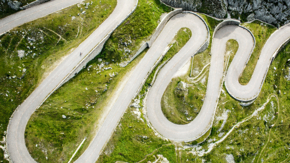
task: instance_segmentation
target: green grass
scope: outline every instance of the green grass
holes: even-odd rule
[[[0,19],[1,19],[12,14],[16,13],[17,11],[9,7],[8,2],[9,1],[2,1],[0,4],[0,12],[1,10],[0,15]],[[18,2],[21,2],[21,6],[20,7],[32,2],[36,0],[18,0]]]
[[[231,112],[228,113],[228,118],[225,125],[222,130],[218,131],[220,128],[223,121],[216,118],[211,135],[207,140],[220,139],[219,134],[222,133],[227,133],[235,124],[251,114],[263,104],[270,95],[277,95],[278,99],[273,96],[270,101],[266,106],[266,108],[255,117],[244,123],[239,127],[233,130],[233,132],[209,154],[202,157],[208,161],[215,162],[220,160],[222,155],[231,154],[234,156],[236,162],[261,162],[262,158],[266,162],[280,162],[289,160],[289,153],[290,137],[289,130],[290,120],[288,116],[290,111],[289,106],[289,95],[287,92],[290,81],[284,77],[289,73],[289,65],[287,61],[289,58],[290,45],[288,44],[278,55],[271,65],[260,95],[256,101],[251,105],[247,107],[241,107],[238,102],[234,100],[226,93],[222,94],[219,103],[216,116],[219,116],[227,110]],[[201,145],[205,150],[210,143],[206,142]],[[190,154],[194,160],[195,157]],[[277,69],[273,70],[275,66]]]
[[[133,162],[138,162],[142,160],[142,162],[154,161],[155,159],[153,155],[161,154],[165,157],[171,162],[175,162],[176,157],[175,156],[175,149],[174,145],[169,145],[172,143],[157,137],[154,133],[151,128],[147,126],[147,124],[143,122],[143,120],[138,119],[136,115],[131,111],[134,111],[134,108],[129,108],[123,117],[121,121],[106,147],[103,153],[99,158],[97,162],[114,162],[118,161]]]
[[[207,64],[210,63],[210,54],[210,46],[203,52],[194,56],[191,67],[190,74],[192,78],[188,78],[188,74],[176,78],[171,81],[163,95],[161,103],[163,114],[172,122],[178,124],[187,124],[191,122],[198,114],[203,104],[203,100],[205,96],[207,83],[208,74],[210,65]],[[201,14],[200,15],[208,24],[211,36],[212,37],[213,32],[219,21],[216,20]],[[187,84],[187,88],[181,92],[178,85],[181,81]],[[205,68],[203,72],[201,73],[203,68]],[[202,75],[198,76],[199,73]],[[197,78],[197,80],[193,78]]]
[[[93,32],[110,14],[114,8],[117,1],[106,0],[101,3],[94,3],[86,10],[86,14],[82,14],[79,16],[76,15],[81,12],[79,7],[76,5],[45,17],[23,25],[14,29],[0,37],[0,84],[0,134],[1,140],[4,135],[4,131],[6,131],[10,116],[16,108],[19,105],[23,102],[39,83],[48,72],[49,69],[53,69],[54,65],[59,59],[67,54]],[[26,56],[20,59],[17,52],[19,50],[24,50],[26,55]],[[59,36],[50,31],[54,31],[60,35],[65,39],[59,41]],[[0,160],[3,161],[3,151],[0,149]],[[96,10],[96,7],[100,7],[107,10]],[[78,32],[78,26],[82,32]],[[84,9],[84,5],[79,6]],[[71,19],[75,16],[74,20]]]
[[[228,67],[231,63],[239,47],[239,45],[237,41],[233,39],[231,39],[227,41],[226,46],[226,57],[230,57],[228,59],[228,65],[227,63]]]
[[[209,49],[204,52],[193,57],[192,68],[191,72],[193,77],[198,79],[192,80],[188,78],[188,74],[171,80],[173,81],[168,85],[166,90],[163,95],[161,104],[164,115],[172,122],[178,124],[187,124],[191,122],[198,114],[203,104],[203,100],[205,97],[207,85],[207,81],[209,69],[210,65],[207,64],[210,62],[210,58]],[[228,40],[226,47],[226,54],[225,59],[229,61],[228,66],[233,58],[238,48],[238,43],[234,40]],[[187,88],[180,93],[180,89],[177,85],[181,82],[187,83]],[[204,68],[203,72],[200,71]]]
[[[95,134],[95,130],[104,111],[105,106],[109,104],[109,100],[118,88],[119,83],[123,78],[138,62],[142,55],[126,67],[122,69],[118,64],[126,59],[131,54],[123,53],[126,50],[134,51],[139,44],[150,36],[158,25],[158,21],[162,13],[172,10],[162,5],[156,0],[140,0],[136,10],[112,35],[104,47],[103,51],[92,61],[88,64],[86,69],[82,70],[79,74],[51,95],[47,100],[32,116],[27,126],[25,133],[27,147],[33,158],[40,162],[67,162],[75,151],[82,140],[87,136],[87,139],[74,159],[78,158],[83,152],[89,144]],[[105,70],[99,67],[102,63],[106,67],[111,67],[111,70]],[[97,59],[102,59],[101,63]],[[113,77],[113,73],[118,75]],[[62,118],[63,114],[67,118]]]
[[[171,162],[178,162],[175,152],[175,146],[170,142],[156,136],[151,127],[148,127],[146,120],[142,113],[141,120],[133,113],[137,111],[141,111],[145,108],[139,109],[133,108],[129,108],[123,117],[120,123],[112,137],[107,145],[103,153],[99,158],[98,162],[114,162],[118,161],[135,162],[147,162],[156,160],[158,154],[161,154],[165,157]],[[169,59],[180,50],[180,49],[186,42],[190,38],[191,34],[188,30],[181,29],[178,33],[175,38],[176,41],[169,50],[164,57],[152,72],[149,76],[144,85],[138,97],[140,100],[140,105],[142,108],[144,98],[148,89],[149,88],[157,68]],[[168,147],[167,152],[163,151],[164,146]],[[147,138],[144,141],[144,136]],[[183,153],[182,150],[179,152]]]
[[[246,117],[250,115],[264,104],[269,96],[275,95],[279,98],[272,97],[269,103],[267,104],[265,109],[259,113],[257,117],[254,117],[237,128],[221,143],[214,148],[210,153],[201,158],[190,154],[186,155],[192,160],[199,159],[205,159],[206,161],[217,162],[225,162],[225,154],[232,154],[234,157],[236,162],[262,162],[262,158],[264,162],[281,162],[289,160],[289,154],[290,136],[288,132],[289,130],[290,119],[288,117],[290,111],[289,106],[289,95],[287,92],[290,82],[285,77],[289,72],[289,62],[287,65],[287,61],[290,57],[289,55],[290,45],[288,44],[278,55],[271,65],[261,92],[257,99],[252,105],[245,107],[240,106],[238,102],[231,98],[226,92],[225,87],[222,92],[217,109],[216,117],[220,117],[225,111],[229,111],[227,120],[223,128],[221,129],[223,120],[216,118],[213,126],[211,134],[207,141],[201,144],[202,149],[208,149],[209,144],[222,138],[218,135],[220,134],[223,136],[236,124],[241,121]]]
[[[277,56],[271,65],[260,94],[254,103],[247,107],[240,106],[238,101],[231,98],[224,87],[220,97],[214,122],[208,138],[198,146],[196,144],[200,142],[191,142],[184,144],[188,148],[182,148],[175,151],[173,146],[167,151],[172,151],[169,156],[159,150],[163,146],[167,145],[170,147],[171,143],[162,139],[155,135],[153,130],[148,126],[143,114],[139,119],[135,113],[137,109],[143,113],[143,108],[138,109],[134,108],[129,108],[125,115],[122,119],[113,136],[99,160],[99,162],[112,162],[119,161],[136,162],[142,160],[150,161],[152,162],[156,160],[157,154],[161,154],[172,162],[202,162],[203,159],[207,162],[226,162],[226,156],[232,154],[234,158],[235,162],[261,162],[262,158],[266,162],[289,162],[290,158],[289,154],[290,142],[290,136],[289,132],[290,120],[289,116],[290,112],[290,97],[289,93],[290,82],[285,76],[289,75],[290,71],[289,53],[290,49],[289,43]],[[227,138],[212,149],[210,153],[200,157],[192,154],[198,150],[197,146],[207,151],[211,143],[215,143],[228,133],[232,127],[250,115],[264,104],[271,95],[270,102],[266,105],[265,109],[252,118],[242,124],[231,132]],[[228,56],[233,56],[238,47],[236,41],[230,40],[227,44],[227,50],[233,51]],[[136,141],[137,137],[145,135],[149,141],[142,140]],[[224,121],[222,117],[223,113],[228,115],[223,128],[221,128]],[[144,92],[139,94],[139,99],[143,99],[143,93],[146,93],[146,89],[143,89]],[[200,64],[200,71],[204,64]],[[257,41],[259,45],[262,39]],[[196,57],[202,55],[198,54]],[[177,149],[178,145],[174,148]]]
[[[249,81],[250,80],[256,64],[259,58],[263,46],[272,33],[276,30],[276,28],[272,26],[270,26],[266,24],[262,26],[260,24],[262,23],[259,21],[253,21],[255,22],[248,24],[249,23],[240,24],[243,26],[249,29],[253,34],[256,40],[256,44],[252,54],[247,64],[247,65],[239,79],[239,82],[244,85],[246,85]]]

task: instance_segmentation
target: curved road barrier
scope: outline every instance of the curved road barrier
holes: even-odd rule
[[[18,106],[10,119],[7,131],[7,146],[10,158],[14,163],[30,163],[35,162],[29,153],[26,147],[24,134],[27,123],[30,117],[39,106],[61,85],[69,78],[70,78],[72,73],[79,71],[80,67],[82,68],[83,64],[88,61],[88,57],[89,58],[96,55],[96,52],[100,51],[103,46],[104,42],[117,27],[134,11],[137,5],[138,0],[118,0],[117,5],[115,9],[112,13],[98,28],[67,57],[67,59],[60,64],[31,94],[20,106]],[[92,142],[89,147],[81,157],[76,162],[95,162],[97,159],[95,153],[95,149],[97,145]],[[79,56],[80,52],[87,55]],[[82,161],[84,157],[86,161]]]
[[[0,35],[1,35],[14,28],[21,25],[26,23],[37,19],[43,17],[52,13],[68,7],[73,5],[82,1],[83,0],[51,0],[51,1],[32,7],[26,10],[20,11],[12,15],[6,17],[2,19],[0,19]]]
[[[262,86],[271,62],[281,48],[283,46],[289,41],[290,35],[290,24],[284,26],[272,34],[262,49],[261,54],[256,66],[250,82],[246,85],[241,85],[239,82],[239,78],[243,71],[251,55],[255,45],[255,39],[252,33],[246,28],[239,26],[239,22],[235,20],[226,20],[218,25],[214,33],[211,52],[212,56],[210,66],[208,82],[205,99],[200,112],[197,116],[191,123],[183,125],[174,124],[165,117],[161,109],[161,100],[162,96],[175,73],[182,65],[179,61],[173,59],[168,62],[159,73],[155,83],[148,93],[147,102],[147,111],[148,117],[152,125],[159,133],[165,137],[175,141],[184,141],[186,142],[196,140],[206,133],[211,127],[213,122],[216,109],[222,86],[225,67],[225,62],[226,42],[231,39],[237,40],[239,46],[238,50],[227,72],[225,79],[225,86],[230,95],[237,100],[244,102],[252,101],[256,99],[260,91]],[[189,59],[189,57],[186,53],[180,54],[181,51],[173,57],[179,58],[183,57]]]

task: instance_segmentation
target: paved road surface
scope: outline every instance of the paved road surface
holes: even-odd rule
[[[212,55],[207,88],[206,95],[203,105],[200,112],[196,118],[190,123],[185,125],[181,125],[175,124],[169,121],[164,115],[161,109],[161,99],[166,89],[172,78],[176,72],[182,65],[182,63],[190,58],[191,54],[182,53],[181,51],[172,58],[163,68],[160,72],[153,86],[150,90],[148,94],[147,101],[147,109],[148,117],[151,123],[156,130],[162,135],[172,140],[177,141],[192,141],[199,138],[208,131],[211,127],[220,93],[220,91],[224,69],[224,55],[226,43],[228,39],[234,38],[240,43],[240,47],[245,50],[250,45],[251,35],[245,30],[236,26],[226,26],[218,31],[215,36],[212,43],[212,47],[211,51]],[[181,58],[185,58],[179,63],[176,58]]]
[[[6,17],[2,19],[0,19],[0,35],[16,27],[26,23],[37,19],[43,17],[52,13],[68,7],[82,1],[83,0],[52,0],[47,2],[30,8],[25,10],[20,11],[12,15]]]
[[[263,48],[252,77],[249,83],[244,86],[240,84],[238,80],[254,47],[254,39],[250,32],[244,28],[234,25],[227,25],[217,31],[213,39],[211,53],[212,54],[206,96],[203,105],[199,114],[191,123],[184,125],[175,124],[169,121],[164,115],[161,109],[161,98],[176,71],[182,66],[175,57],[178,58],[184,57],[183,62],[191,56],[185,53],[180,55],[181,51],[162,68],[153,86],[148,93],[147,102],[147,107],[148,117],[153,126],[159,133],[165,137],[175,141],[192,141],[197,139],[207,132],[211,127],[214,117],[220,93],[224,74],[226,42],[230,39],[234,39],[239,43],[239,48],[227,72],[225,83],[227,89],[232,96],[237,99],[243,101],[249,101],[253,100],[258,96],[272,59],[277,54],[277,50],[290,38],[290,25],[287,25],[276,31],[267,41]]]
[[[91,162],[87,159],[93,154],[98,158],[99,154],[101,154],[102,149],[110,138],[115,129],[124,113],[128,107],[132,99],[136,94],[136,93],[141,86],[147,74],[161,55],[164,54],[164,51],[169,44],[173,39],[175,35],[181,27],[189,27],[192,31],[193,38],[188,42],[186,47],[181,50],[181,53],[185,52],[190,54],[189,56],[194,54],[205,41],[207,38],[207,30],[205,26],[201,20],[196,16],[192,14],[179,14],[173,17],[172,17],[146,54],[139,63],[133,71],[130,76],[128,81],[117,99],[113,105],[110,111],[102,125],[91,145],[95,153],[86,153],[86,152],[79,158],[78,163]],[[174,59],[180,60],[178,57]]]
[[[114,103],[111,109],[96,135],[87,149],[76,162],[81,163],[94,163],[98,158],[110,137],[127,108],[141,86],[147,74],[172,40],[180,28],[185,27],[189,28],[192,32],[192,37],[187,43],[164,67],[160,72],[153,86],[149,92],[147,102],[148,116],[153,126],[164,136],[172,140],[179,141],[191,141],[197,139],[209,130],[212,124],[220,92],[224,70],[224,58],[226,42],[230,39],[238,40],[239,48],[235,58],[229,68],[226,78],[226,86],[231,95],[237,99],[250,99],[258,95],[274,53],[290,36],[290,26],[285,26],[273,34],[266,43],[263,49],[252,78],[248,85],[243,86],[238,83],[238,77],[241,73],[248,58],[254,43],[251,34],[246,30],[238,26],[229,25],[219,29],[213,39],[212,48],[212,56],[206,95],[201,111],[198,115],[191,123],[184,125],[180,125],[174,124],[167,120],[161,110],[161,98],[166,88],[175,73],[190,57],[196,53],[207,39],[207,29],[201,18],[189,13],[181,13],[171,18],[146,54],[132,72],[127,83]],[[65,77],[85,56],[80,57],[79,53],[87,54],[99,42],[114,30],[131,12],[136,6],[137,0],[118,0],[117,7],[107,20],[87,39],[76,49],[49,75],[17,109],[10,121],[8,129],[7,142],[8,147],[11,158],[15,163],[26,163],[35,162],[28,152],[25,143],[24,134],[26,125],[30,117],[36,109],[43,101],[60,83]],[[36,15],[40,10],[36,7],[29,11],[23,11],[18,13],[23,13],[22,18],[15,16],[13,21],[9,21],[5,19],[0,21],[1,32],[4,32],[23,23],[16,23],[16,21],[24,18],[28,15]],[[64,4],[74,1],[73,3],[79,2],[79,0],[66,0]],[[50,11],[42,16],[46,15],[54,11]],[[52,1],[51,4],[59,2]]]
[[[104,38],[114,30],[124,20],[130,15],[135,8],[137,4],[138,0],[118,0],[117,6],[111,15],[82,43],[57,67],[31,94],[16,110],[11,118],[8,128],[7,141],[7,145],[10,157],[14,163],[30,163],[35,162],[29,153],[26,147],[25,142],[24,134],[27,123],[29,119],[36,109],[43,101],[61,82],[71,71],[86,55],[92,49]],[[94,146],[90,146],[88,150],[84,153],[86,154],[87,163],[94,162],[96,161],[94,150]],[[80,52],[84,53],[80,56]]]
[[[262,50],[251,78],[247,85],[241,85],[238,80],[246,66],[247,61],[251,54],[247,52],[241,53],[236,54],[234,59],[228,70],[227,75],[225,79],[225,85],[227,90],[231,96],[240,101],[246,102],[255,100],[259,94],[267,74],[270,65],[272,60],[276,56],[278,51],[283,44],[290,38],[290,24],[287,24],[276,31],[269,37]]]

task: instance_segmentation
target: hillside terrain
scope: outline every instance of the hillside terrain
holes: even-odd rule
[[[260,58],[261,52],[267,41],[280,26],[290,23],[290,0],[138,0],[138,5],[132,14],[113,32],[100,53],[93,59],[73,78],[57,90],[30,116],[26,116],[29,120],[24,131],[25,144],[31,157],[38,162],[74,162],[85,152],[93,141],[98,130],[109,113],[110,107],[120,109],[122,106],[112,107],[118,97],[123,97],[121,93],[134,70],[153,48],[148,43],[168,13],[175,12],[172,8],[165,6],[162,2],[173,7],[198,12],[197,16],[203,19],[208,27],[209,46],[205,51],[194,54],[182,69],[186,72],[176,73],[162,95],[161,110],[167,119],[174,124],[186,125],[192,122],[201,112],[209,82],[211,59],[215,61],[212,51],[215,30],[224,18],[234,18],[242,20],[240,26],[249,30],[255,39],[255,46],[244,70],[239,79],[239,83],[247,85]],[[162,70],[182,49],[197,32],[188,28],[184,27],[178,30],[165,51],[152,68],[126,110],[110,135],[110,139],[103,148],[97,162],[114,162],[118,163],[133,162],[161,162],[165,163],[170,162],[286,162],[290,162],[290,106],[290,56],[290,43],[286,44],[272,61],[258,97],[254,102],[248,105],[233,98],[223,84],[221,87],[213,122],[210,129],[199,138],[193,141],[185,142],[178,142],[162,135],[154,126],[152,122],[148,117],[148,96]],[[9,158],[7,144],[7,127],[14,110],[22,104],[25,100],[56,67],[106,20],[115,9],[118,0],[85,0],[80,3],[39,19],[17,27],[0,36],[0,163],[9,163]],[[17,12],[22,6],[37,0],[0,0],[0,19]],[[226,72],[241,46],[234,38],[226,42],[224,68]],[[149,45],[136,55],[144,45]],[[82,57],[82,51],[76,55]]]

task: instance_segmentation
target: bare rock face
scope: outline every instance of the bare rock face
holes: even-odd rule
[[[188,10],[200,12],[219,18],[225,18],[229,14],[233,18],[239,19],[243,21],[251,21],[255,19],[258,19],[268,23],[276,26],[280,26],[286,24],[290,22],[290,0],[160,0],[164,3],[173,7],[179,8],[183,8],[184,10]]]
[[[21,2],[15,1],[8,1],[8,4],[11,9],[12,7],[12,9],[17,11],[17,9],[18,11],[21,5]]]
[[[218,18],[223,18],[225,17],[227,12],[226,8],[227,8],[226,0],[160,0],[163,2],[168,5],[172,6],[176,8],[183,8],[184,10],[197,11],[209,14]]]

